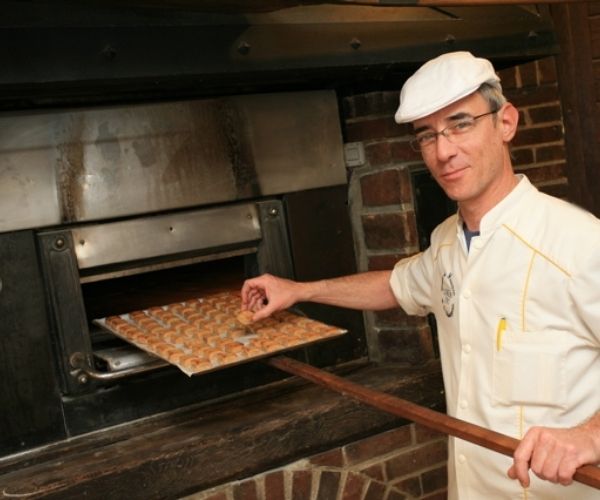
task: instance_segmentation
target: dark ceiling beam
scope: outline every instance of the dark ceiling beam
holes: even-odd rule
[[[23,1],[13,10],[4,10],[0,25],[0,108],[54,105],[82,102],[170,98],[314,87],[337,87],[357,82],[386,80],[397,83],[426,59],[451,50],[470,50],[493,60],[500,67],[546,56],[558,51],[550,18],[527,8],[507,6],[433,9],[419,7],[382,9],[365,7],[317,6],[265,14],[216,14],[116,9],[91,9],[87,8],[55,9],[35,3],[38,8],[24,11]]]

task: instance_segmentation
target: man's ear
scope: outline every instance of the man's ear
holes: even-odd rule
[[[502,135],[503,139],[506,143],[510,142],[515,135],[517,129],[519,118],[519,113],[515,106],[510,103],[505,103],[500,112],[501,125],[503,131]]]

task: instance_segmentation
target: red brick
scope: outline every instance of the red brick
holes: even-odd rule
[[[346,141],[351,142],[373,140],[396,137],[401,133],[401,129],[394,121],[392,117],[387,117],[383,118],[379,118],[367,119],[346,124]]]
[[[410,444],[411,441],[410,426],[404,426],[399,428],[358,441],[345,446],[344,451],[346,458],[346,463],[349,465],[360,463],[371,459],[374,457],[390,453]]]
[[[418,246],[418,238],[414,213],[384,213],[382,214],[370,214],[362,217],[362,221],[365,238],[365,244],[368,249],[375,250],[385,250],[397,248],[404,248],[408,246]]]
[[[549,104],[549,105],[532,108],[529,109],[529,114],[533,123],[536,124],[540,124],[546,122],[554,122],[563,120],[562,119],[561,107],[557,104]]]
[[[406,497],[401,493],[393,489],[392,489],[390,490],[389,490],[387,495],[384,500],[405,500]]]
[[[537,79],[537,70],[535,62],[530,62],[519,66],[519,72],[521,79],[521,87],[527,87],[536,86],[538,82]]]
[[[545,183],[562,179],[566,176],[565,163],[559,163],[557,164],[551,164],[527,169],[523,171],[534,185]]]
[[[395,162],[418,161],[422,161],[422,157],[421,153],[413,150],[408,141],[393,141],[391,144],[391,160]]]
[[[370,481],[369,485],[363,500],[382,500],[384,497],[386,488],[384,484],[373,481]]]
[[[411,474],[447,461],[447,444],[444,440],[426,444],[418,448],[399,455],[385,462],[386,472],[389,481],[390,480]]]
[[[238,484],[233,487],[233,496],[234,500],[258,500],[257,491],[256,481],[252,479]]]
[[[284,475],[283,471],[276,471],[267,474],[264,479],[264,484],[265,498],[269,500],[285,500],[285,488]]]
[[[396,92],[382,92],[378,91],[364,94],[364,115],[393,116],[399,103],[399,94]],[[362,115],[357,113],[357,117]]]
[[[321,466],[338,467],[342,467],[344,463],[343,453],[341,448],[337,448],[325,452],[311,458],[310,461],[312,464]]]
[[[320,475],[319,485],[316,498],[318,500],[331,500],[337,498],[338,492],[340,485],[340,473],[336,471],[322,471]]]
[[[427,496],[422,497],[421,500],[447,500],[448,496],[447,491],[443,491],[441,492],[437,492]]]
[[[414,476],[401,480],[393,484],[394,489],[403,493],[410,497],[420,497],[422,494],[421,482],[419,476]]]
[[[565,160],[566,156],[566,153],[564,145],[560,145],[544,146],[537,148],[536,153],[536,160],[539,162],[543,162],[561,160]]]
[[[437,431],[432,430],[426,427],[419,424],[414,424],[416,442],[419,443],[441,439],[447,439],[445,434]]]
[[[506,93],[508,100],[514,104],[518,108],[540,104],[556,102],[560,99],[557,86],[555,85],[546,85],[541,87],[534,87],[512,91],[512,90]]]
[[[380,349],[382,353],[382,361],[400,363],[411,365],[419,365],[434,358],[433,344],[431,332],[428,326],[424,328],[402,330],[397,328],[381,329],[378,333],[378,341]]]
[[[383,165],[391,163],[392,159],[391,154],[391,143],[387,141],[385,142],[381,142],[370,144],[365,147],[365,154],[368,165],[374,166]]]
[[[382,206],[395,204],[408,203],[412,202],[412,190],[409,176],[404,170],[388,169],[361,177],[361,187],[362,201],[364,206]]]
[[[397,262],[403,258],[408,256],[410,254],[396,253],[391,254],[381,255],[373,255],[368,257],[368,270],[391,270]]]
[[[226,500],[228,499],[227,495],[225,491],[219,491],[205,498],[204,500]]]
[[[399,89],[394,91],[389,91],[383,92],[383,99],[382,103],[383,107],[383,110],[388,112],[392,115],[396,115],[395,114],[399,105]]]
[[[447,488],[447,468],[448,467],[444,466],[428,471],[421,474],[423,489],[424,493],[430,493],[438,490]]]
[[[567,184],[566,179],[564,182],[553,184],[538,186],[541,191],[552,196],[566,200],[570,199],[569,198],[568,184]]]
[[[512,67],[498,71],[498,74],[501,80],[503,91],[516,88],[516,68]]]
[[[377,326],[383,327],[388,326],[400,328],[405,328],[410,327],[415,328],[428,326],[428,322],[426,318],[406,314],[399,306],[398,308],[380,311],[375,312],[375,318]]]
[[[292,500],[306,500],[310,498],[311,491],[312,487],[312,472],[309,470],[302,470],[298,471],[294,471],[292,478]]]
[[[356,117],[362,117],[370,115],[367,98],[364,94],[360,94],[353,97],[353,103]]]
[[[345,482],[343,486],[342,493],[342,500],[354,500],[362,498],[362,492],[364,491],[366,480],[363,476],[359,474],[354,472],[350,472],[346,477]]]
[[[361,470],[361,473],[370,478],[379,481],[385,481],[385,478],[383,466],[380,462],[379,464],[374,464]]]
[[[563,140],[563,131],[561,125],[554,125],[552,126],[545,126],[533,128],[524,128],[519,130],[513,142],[515,146],[536,145],[546,143],[555,142]]]
[[[532,164],[534,161],[534,154],[533,149],[529,148],[520,148],[518,149],[512,149],[511,153],[513,160],[513,165],[516,166]]]
[[[548,57],[543,59],[542,59],[537,62],[538,68],[538,73],[540,84],[553,83],[557,83],[557,76],[556,65],[554,57]]]

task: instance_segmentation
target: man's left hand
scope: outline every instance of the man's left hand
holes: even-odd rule
[[[533,427],[527,432],[514,453],[514,462],[508,471],[508,476],[513,479],[518,479],[523,487],[528,487],[530,483],[529,468],[539,477],[546,480],[564,485],[572,484],[574,474],[577,468],[585,464],[592,464],[600,461],[600,450],[598,444],[598,428],[590,422],[578,426],[566,429],[560,429],[544,427]]]

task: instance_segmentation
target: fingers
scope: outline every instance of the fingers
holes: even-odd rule
[[[247,297],[246,309],[254,312],[263,307],[268,301],[266,291],[261,289],[255,288],[249,291]]]
[[[529,466],[536,440],[536,429],[532,428],[525,436],[516,449],[513,456],[514,460],[513,464],[508,472],[509,477],[519,480],[522,487],[526,488],[530,485]]]
[[[560,435],[566,432],[561,430],[542,429],[539,433],[537,441],[537,445],[534,451],[531,463],[531,469],[538,477],[555,483],[568,484],[572,483],[572,477],[578,464],[575,460],[577,453],[575,448],[571,443],[559,440]]]
[[[266,318],[275,312],[286,308],[291,305],[287,297],[290,281],[266,274],[259,277],[250,279],[245,282],[242,288],[242,309],[253,311],[253,322]]]
[[[249,304],[254,301],[256,301],[257,294],[263,293],[264,288],[264,284],[262,284],[262,277],[257,278],[246,280],[243,285],[241,290],[242,306],[243,309],[249,309]]]
[[[270,276],[266,274],[257,278],[253,278],[245,281],[242,287],[241,293],[242,303],[242,309],[245,309],[255,311],[264,305],[264,303],[268,301],[267,292],[269,284]]]
[[[526,434],[514,453],[514,463],[507,472],[508,476],[513,479],[518,479],[523,487],[528,487],[530,483],[529,467],[534,474],[542,479],[565,485],[572,484],[573,476],[577,468],[586,462],[581,459],[581,454],[584,450],[587,440],[578,442],[578,433],[572,429],[555,429],[540,427],[533,427]]]

